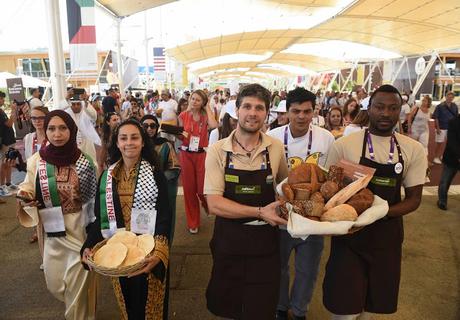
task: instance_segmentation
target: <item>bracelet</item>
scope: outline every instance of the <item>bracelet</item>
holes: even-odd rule
[[[257,218],[260,220],[262,220],[261,215],[261,207],[258,207],[258,214]]]

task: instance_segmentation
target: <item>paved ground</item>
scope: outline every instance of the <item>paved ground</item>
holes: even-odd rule
[[[399,310],[396,315],[375,317],[379,319],[414,320],[412,319],[451,320],[460,319],[460,196],[457,192],[449,197],[449,212],[440,212],[435,205],[436,198],[430,195],[434,190],[427,189],[421,207],[414,213],[405,218],[406,234],[404,246],[403,266]],[[0,286],[0,319],[62,319],[63,305],[52,297],[46,289],[43,275],[39,268],[39,254],[37,244],[28,244],[28,239],[32,231],[19,226],[15,218],[14,199],[9,196],[7,204],[0,205],[0,247],[3,253],[0,259]],[[212,231],[214,218],[202,215],[202,227],[198,235],[190,235],[186,230],[182,196],[178,196],[178,213],[176,230],[171,259],[172,276],[171,283],[170,318],[179,320],[200,319],[215,319],[206,309],[204,294],[211,268],[211,260],[208,244]],[[101,288],[98,301],[98,319],[119,319],[118,311],[110,285],[106,278],[100,278]],[[308,315],[309,319],[328,319],[328,314],[321,302],[322,293],[321,285],[324,274],[324,266],[330,249],[328,240],[321,263],[321,272]]]

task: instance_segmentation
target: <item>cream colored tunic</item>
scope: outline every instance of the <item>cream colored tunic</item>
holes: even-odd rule
[[[85,217],[81,210],[75,211],[75,206],[69,205],[68,201],[64,201],[73,212],[69,212],[64,209],[64,221],[66,232],[66,237],[51,237],[45,236],[43,264],[44,262],[44,274],[48,290],[59,300],[65,302],[65,318],[75,320],[79,319],[83,320],[95,318],[96,289],[96,281],[94,273],[86,271],[83,267],[80,261],[80,250],[86,238],[85,223]],[[40,158],[39,153],[35,153],[27,162],[27,174],[24,182],[19,185],[19,190],[26,193],[35,199],[35,189],[37,165]],[[61,199],[62,196],[61,190],[58,185],[58,192]],[[78,208],[78,201],[73,201],[74,205],[76,203]],[[79,189],[78,183],[73,185]],[[76,192],[71,192],[72,197]],[[26,214],[20,211],[19,214]]]

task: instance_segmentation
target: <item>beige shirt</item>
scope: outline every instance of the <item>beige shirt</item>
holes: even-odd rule
[[[283,144],[278,140],[268,136],[264,133],[261,133],[262,140],[256,151],[249,158],[246,154],[234,152],[232,142],[235,131],[233,131],[230,136],[217,142],[208,148],[205,165],[204,194],[213,195],[223,195],[225,187],[224,173],[226,162],[226,156],[227,152],[233,152],[232,159],[235,169],[244,170],[259,170],[265,158],[263,151],[268,148],[270,163],[272,170],[272,174],[275,178],[275,181],[278,183],[285,179],[288,173],[287,162],[285,157]]]
[[[404,135],[395,132],[395,136],[400,146],[404,163],[403,178],[403,187],[411,187],[424,184],[427,166],[427,158],[422,144]],[[365,130],[361,130],[339,139],[335,141],[331,148],[330,148],[326,164],[327,168],[343,159],[347,160],[354,163],[359,163],[361,155]],[[375,156],[375,161],[382,164],[386,164],[389,158],[390,144],[391,137],[384,137],[371,135]],[[393,163],[399,162],[398,152],[395,145]],[[365,150],[365,154],[366,158],[370,159],[368,148],[366,143]]]

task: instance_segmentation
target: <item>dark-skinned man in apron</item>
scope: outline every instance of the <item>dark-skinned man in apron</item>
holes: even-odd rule
[[[332,237],[330,255],[323,284],[323,303],[332,314],[333,320],[370,319],[373,313],[386,314],[396,313],[397,307],[401,267],[401,256],[403,237],[403,216],[416,210],[421,202],[423,185],[425,181],[424,174],[427,166],[427,162],[423,147],[420,143],[406,136],[393,132],[393,128],[397,122],[403,99],[397,89],[390,85],[383,85],[376,90],[371,97],[368,110],[370,121],[369,128],[340,139],[335,142],[329,151],[326,168],[342,159],[377,169],[368,186],[375,194],[388,201],[389,211],[385,217],[366,227],[352,234]],[[401,198],[401,187],[404,187],[405,197]]]
[[[275,197],[274,184],[283,180],[287,175],[287,167],[282,143],[266,135],[260,131],[268,114],[270,99],[270,91],[257,84],[252,84],[241,88],[236,101],[237,127],[228,137],[213,144],[207,151],[204,192],[207,198],[210,213],[216,215],[214,231],[210,244],[213,261],[212,271],[206,294],[208,310],[218,317],[234,319],[274,319],[279,292],[280,270],[279,235],[278,225],[285,225],[287,221],[279,217],[276,210],[279,204]]]

